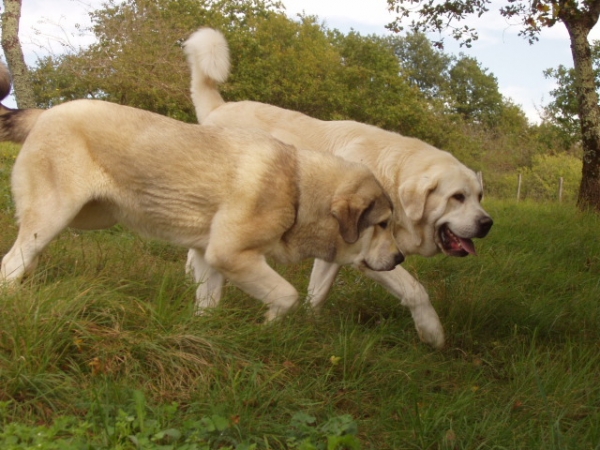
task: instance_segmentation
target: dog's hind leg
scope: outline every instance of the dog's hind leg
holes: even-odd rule
[[[196,293],[196,314],[201,314],[205,308],[217,306],[220,301],[222,294],[222,290],[224,282],[224,277],[220,272],[207,263],[201,251],[196,249],[189,249],[186,265],[186,272],[192,275],[196,283],[199,283]]]
[[[50,217],[45,220],[41,217],[31,220],[30,215],[38,215],[34,212],[23,217],[17,238],[13,246],[3,258],[0,273],[0,281],[5,282],[14,282],[18,281],[27,273],[32,272],[35,268],[39,255],[52,239],[58,235],[67,226],[67,222],[57,220]]]
[[[26,196],[21,190],[21,195],[16,196],[16,203],[19,220],[19,229],[16,241],[12,247],[2,260],[0,271],[0,283],[18,282],[25,274],[32,272],[36,265],[39,255],[54,238],[67,227],[86,202],[82,200],[64,198],[57,192],[52,192],[29,189]]]

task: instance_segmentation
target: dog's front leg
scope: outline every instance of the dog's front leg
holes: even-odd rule
[[[206,308],[217,306],[221,300],[224,281],[223,275],[218,271],[207,263],[201,251],[196,249],[189,249],[186,265],[186,273],[191,274],[198,285],[196,293],[196,304],[195,313],[199,316]]]
[[[308,294],[311,307],[318,311],[323,305],[329,293],[335,279],[340,269],[338,264],[328,262],[319,259],[315,259],[312,270],[308,288]]]
[[[295,288],[268,265],[263,254],[252,251],[246,251],[235,254],[208,248],[205,257],[206,262],[219,271],[232,283],[250,295],[264,302],[270,308],[265,317],[267,322],[271,321],[285,314],[297,305],[298,294]]]
[[[437,313],[431,304],[428,294],[423,286],[408,272],[402,266],[396,266],[394,270],[383,272],[377,272],[362,267],[360,268],[365,274],[385,287],[388,291],[401,300],[401,304],[409,308],[419,336],[422,341],[438,349],[444,347],[444,330]]]

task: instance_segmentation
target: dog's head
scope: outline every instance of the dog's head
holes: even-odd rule
[[[418,171],[402,180],[399,187],[399,198],[406,217],[406,228],[410,230],[414,237],[414,242],[418,247],[418,253],[427,256],[442,252],[451,256],[464,256],[477,253],[472,238],[485,238],[493,224],[493,220],[481,205],[482,193],[482,186],[475,173],[449,155],[444,154],[436,161],[431,162],[423,171]]]
[[[340,187],[332,200],[331,213],[338,223],[340,236],[337,251],[336,262],[343,264],[352,263],[363,266],[376,271],[385,271],[393,269],[396,265],[403,262],[404,256],[396,244],[393,229],[393,210],[391,201],[373,175],[369,173],[359,180],[355,179],[349,179],[350,183]]]

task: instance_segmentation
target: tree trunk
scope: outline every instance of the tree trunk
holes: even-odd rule
[[[593,68],[591,50],[588,40],[588,35],[595,22],[588,16],[577,16],[563,20],[569,33],[576,77],[575,82],[575,89],[578,97],[580,122],[582,134],[583,160],[582,179],[579,192],[577,204],[580,209],[592,209],[600,212],[600,108],[598,104],[598,96],[596,91],[595,76]]]
[[[5,10],[1,18],[2,34],[1,43],[7,62],[8,66],[13,77],[13,85],[16,101],[19,108],[35,108],[36,106],[28,68],[25,62],[18,34],[19,32],[19,24],[21,13],[21,0],[4,0]]]

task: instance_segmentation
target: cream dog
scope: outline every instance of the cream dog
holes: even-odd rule
[[[225,276],[243,290],[268,305],[267,321],[281,316],[296,304],[298,295],[295,289],[266,263],[266,256],[287,263],[315,257],[336,264],[355,264],[373,270],[391,270],[404,259],[393,237],[391,202],[372,173],[364,166],[322,153],[298,150],[260,131],[238,130],[187,124],[139,109],[93,100],[76,100],[45,110],[12,110],[0,105],[0,139],[23,143],[12,172],[12,186],[19,226],[16,242],[2,260],[0,279],[4,284],[18,280],[35,267],[40,252],[67,226],[85,229],[105,228],[120,223],[142,234],[191,249],[193,269],[199,277],[207,271],[214,276]],[[0,99],[5,98],[10,88],[10,76],[5,66],[0,69]],[[201,309],[213,304],[198,294],[197,306]]]
[[[466,167],[451,155],[414,138],[410,138],[372,126],[351,121],[321,121],[296,112],[261,103],[248,101],[225,103],[218,90],[218,85],[226,80],[229,74],[229,52],[227,42],[220,32],[205,28],[197,31],[186,41],[185,48],[192,74],[191,91],[198,119],[203,124],[244,126],[250,128],[259,128],[289,144],[340,156],[347,160],[363,163],[371,169],[391,198],[395,208],[394,220],[396,240],[404,253],[431,256],[441,252],[453,256],[463,256],[476,253],[472,238],[485,238],[493,223],[492,219],[481,206],[482,187],[474,172]],[[400,266],[389,272],[377,273],[363,266],[358,266],[364,273],[384,286],[410,309],[417,330],[422,340],[438,348],[444,345],[444,329],[424,287]],[[327,296],[339,269],[337,263],[316,259],[309,286],[312,306],[319,307]],[[209,297],[221,280],[208,278],[204,295]]]

